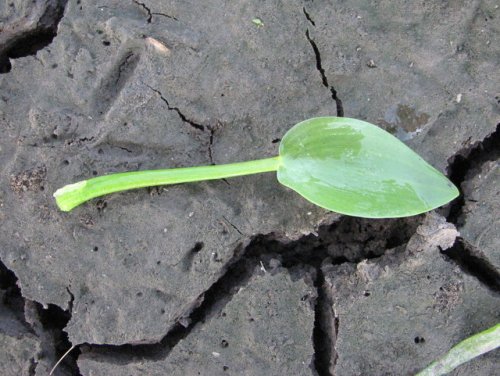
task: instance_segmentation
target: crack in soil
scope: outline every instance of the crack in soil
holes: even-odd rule
[[[241,235],[245,235],[239,230],[239,228],[230,221],[224,216],[221,217],[235,230]]]
[[[176,112],[182,121],[188,124],[194,128],[198,130],[204,131],[205,130],[205,126],[201,124],[194,122],[195,121],[189,119],[182,113],[178,107],[172,107],[169,103],[169,101],[164,97],[160,91],[146,84],[147,87],[153,91],[158,94],[161,99],[167,106],[168,110]]]
[[[122,345],[84,344],[79,346],[84,356],[99,362],[110,362],[114,364],[126,364],[144,360],[155,361],[165,359],[178,342],[188,336],[196,325],[219,315],[225,306],[240,289],[246,285],[256,270],[263,266],[270,273],[282,266],[293,275],[305,270],[314,270],[318,298],[311,301],[315,311],[315,318],[313,338],[314,356],[312,367],[320,375],[330,375],[331,359],[335,359],[332,338],[338,327],[338,321],[333,320],[331,300],[320,266],[325,262],[340,264],[344,262],[359,262],[368,258],[376,258],[383,255],[388,246],[393,247],[406,244],[423,218],[423,216],[409,218],[385,220],[372,220],[349,217],[343,217],[337,222],[319,227],[317,235],[310,234],[293,241],[273,233],[266,235],[256,235],[245,249],[240,243],[222,276],[196,300],[202,302],[188,314],[187,326],[178,324],[165,335],[160,342],[149,344],[126,344]]]
[[[209,158],[210,164],[215,165],[213,157],[213,152],[212,148],[214,140],[214,136],[216,129],[215,127],[208,126],[209,134],[208,154]]]
[[[322,67],[322,63],[320,51],[315,41],[310,36],[309,29],[307,29],[305,34],[307,39],[311,46],[314,52],[316,60],[316,68],[319,72],[321,76],[323,85],[330,91],[332,99],[336,102],[336,107],[337,117],[344,117],[344,112],[343,105],[341,99],[338,97],[337,92],[334,87],[329,85],[327,77],[324,68]],[[311,22],[307,16],[305,17]],[[307,14],[304,9],[305,14]]]
[[[465,198],[461,187],[464,182],[473,178],[478,172],[483,164],[488,161],[492,161],[500,159],[500,123],[496,125],[496,130],[483,140],[465,149],[462,149],[449,159],[448,170],[449,179],[460,189],[460,196],[451,203],[450,210],[446,221],[453,223],[458,227],[463,226],[463,208],[465,204]]]
[[[14,273],[6,267],[4,263],[0,259],[0,289],[6,294],[3,296],[3,300],[0,304],[3,304],[11,310],[15,315],[18,320],[24,324],[32,332],[30,325],[26,322],[24,312],[24,298],[22,297],[20,289],[17,285],[17,278]]]
[[[440,252],[447,256],[457,264],[463,272],[474,277],[479,280],[482,284],[495,293],[500,294],[500,274],[492,264],[488,260],[484,258],[483,254],[473,246],[461,238],[459,236],[452,247],[444,251]]]
[[[71,346],[67,334],[63,331],[71,317],[71,310],[65,311],[56,305],[50,304],[45,309],[40,303],[29,300],[23,297],[20,289],[17,285],[17,278],[13,271],[9,270],[0,259],[0,290],[5,291],[5,300],[0,303],[6,305],[15,315],[22,324],[33,334],[38,337],[42,348],[42,353],[32,358],[33,362],[30,368],[30,374],[35,374],[37,363],[37,357],[44,357],[51,353],[55,356],[56,360],[66,352]],[[80,375],[76,361],[80,352],[76,351],[61,362],[61,367],[75,375]],[[72,304],[72,298],[70,302],[70,307]]]
[[[146,22],[151,24],[153,16],[155,15],[171,19],[177,21],[179,20],[174,16],[169,15],[161,12],[154,12],[144,3],[140,2],[136,0],[133,0],[133,2],[144,9],[147,13],[147,17]]]
[[[73,305],[75,298],[75,297],[71,290],[70,289],[69,285],[67,288],[66,286],[66,291],[67,291],[70,297],[69,301],[68,302],[68,307],[67,311],[71,313],[73,310]]]
[[[316,26],[314,21],[310,15],[307,11],[305,7],[303,7],[303,12],[306,18],[312,25],[312,26]]]
[[[333,300],[330,292],[327,286],[325,286],[325,281],[324,274],[319,266],[316,270],[317,275],[315,285],[317,289],[318,295],[316,302],[315,313],[315,320],[313,332],[313,339],[315,351],[314,358],[314,368],[319,376],[328,376],[332,374],[332,359],[334,359],[334,337],[336,332],[332,325],[332,318],[334,317],[333,306]]]
[[[497,124],[496,130],[483,140],[466,149],[461,150],[449,160],[449,165],[448,172],[450,179],[460,190],[460,196],[451,203],[447,221],[454,224],[458,229],[464,224],[464,219],[463,210],[465,205],[466,199],[462,189],[462,184],[466,181],[473,178],[480,170],[484,162],[498,160],[500,156],[500,124]],[[495,268],[484,256],[481,251],[477,249],[459,237],[452,248],[442,252],[452,260],[466,273],[473,276],[491,290],[498,293],[500,292],[500,274]]]
[[[34,5],[32,5],[32,14],[28,17],[7,24],[1,31],[0,36],[0,74],[10,72],[12,68],[10,60],[31,55],[35,55],[38,51],[50,45],[57,33],[57,27],[64,14],[67,0],[53,0],[51,1],[34,1]]]
[[[181,340],[187,337],[194,327],[199,323],[214,315],[216,311],[221,310],[231,299],[234,294],[249,281],[252,275],[253,268],[248,259],[243,257],[243,248],[241,243],[237,248],[234,253],[233,259],[229,261],[226,270],[219,279],[210,288],[197,298],[198,306],[192,310],[188,317],[186,326],[182,325],[180,322],[173,328],[157,343],[145,344],[126,344],[122,345],[88,344],[80,345],[83,354],[96,360],[110,362],[116,364],[125,364],[134,362],[139,359],[146,360],[160,360],[166,358],[170,352],[177,344]],[[257,263],[253,261],[253,267]]]
[[[213,145],[216,131],[221,128],[222,124],[216,120],[215,125],[204,125],[187,118],[181,111],[178,107],[171,106],[169,102],[163,95],[160,91],[146,84],[145,84],[148,88],[158,94],[161,100],[166,104],[169,111],[175,111],[178,115],[182,121],[188,124],[192,127],[203,132],[208,131],[208,143],[207,150],[209,162],[211,165],[215,165],[213,154]],[[226,178],[220,179],[230,186],[230,184]]]
[[[140,2],[136,0],[133,0],[134,3],[141,7],[146,11],[148,16],[147,17],[147,23],[151,23],[152,21],[152,13],[149,7],[147,7],[145,3]]]
[[[335,311],[332,306],[333,317],[334,321],[334,336],[332,339],[332,356],[333,358],[331,372],[332,370],[332,376],[335,374],[333,372],[338,361],[338,353],[336,350],[336,341],[338,336],[339,330],[340,321],[339,317]]]
[[[38,318],[44,331],[48,332],[52,342],[52,346],[55,351],[54,356],[54,361],[57,362],[72,346],[67,334],[64,329],[71,318],[71,311],[61,309],[58,305],[49,304],[47,308],[44,308],[39,302],[32,302],[34,303]],[[81,375],[78,368],[77,359],[80,354],[79,349],[74,349],[69,355],[65,357],[58,367],[69,369],[72,375]]]
[[[174,16],[169,15],[164,13],[158,12],[152,12],[152,15],[155,15],[164,17],[177,21],[179,20]]]
[[[214,158],[214,146],[215,136],[216,132],[222,128],[224,126],[223,125],[219,120],[215,121],[215,125],[207,125],[206,128],[208,131],[208,147],[207,149],[209,161],[211,165],[215,165],[216,164]],[[230,184],[226,178],[222,178],[221,180],[228,185],[230,185]]]

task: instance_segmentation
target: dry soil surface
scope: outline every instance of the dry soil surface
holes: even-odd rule
[[[500,89],[500,10],[496,0],[439,2],[375,1],[141,0],[9,0],[0,2],[0,274],[0,361],[3,375],[46,375],[61,355],[74,346],[54,374],[67,375],[412,375],[459,341],[500,321],[500,223],[499,219]],[[390,220],[371,220],[345,217],[320,209],[279,184],[273,174],[131,191],[94,200],[66,214],[57,210],[51,193],[65,184],[109,172],[224,163],[275,156],[282,134],[303,119],[326,115],[346,116],[373,122],[399,137],[461,188],[461,196],[448,206],[422,216]],[[500,361],[498,350],[458,368],[453,375],[493,375]]]

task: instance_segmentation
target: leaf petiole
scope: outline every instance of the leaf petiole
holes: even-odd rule
[[[280,156],[270,158],[229,164],[167,169],[138,171],[110,174],[89,179],[65,186],[57,190],[54,194],[58,207],[63,211],[69,211],[88,200],[108,194],[122,191],[146,187],[219,179],[268,172],[277,171],[280,163]]]

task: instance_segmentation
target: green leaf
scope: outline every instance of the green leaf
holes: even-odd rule
[[[286,133],[281,142],[279,152],[281,161],[278,170],[278,180],[284,185],[296,191],[310,201],[326,209],[347,215],[371,218],[401,217],[415,215],[431,210],[447,203],[459,195],[458,190],[445,176],[430,165],[398,139],[375,125],[355,119],[331,117],[322,117],[307,120],[296,125]]]
[[[252,19],[252,21],[256,26],[260,27],[264,26],[264,24],[261,19],[257,18],[253,18],[255,19]]]
[[[264,172],[277,171],[279,181],[286,186],[290,187],[315,204],[338,213],[361,217],[380,218],[409,216],[425,212],[447,203],[458,195],[458,190],[449,180],[396,138],[376,126],[356,119],[329,117],[308,119],[296,125],[286,133],[280,145],[280,155],[276,157],[230,164],[120,173],[97,177],[63,187],[53,194],[60,209],[67,211],[90,199],[114,192],[153,186],[183,183],[232,177]]]

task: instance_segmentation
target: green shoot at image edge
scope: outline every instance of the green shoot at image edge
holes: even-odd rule
[[[500,323],[497,324],[462,341],[453,347],[450,351],[440,358],[432,363],[427,367],[415,376],[439,376],[447,374],[460,365],[473,359],[474,358],[500,347]]]
[[[449,180],[398,139],[377,126],[357,119],[333,117],[320,117],[310,119],[297,124],[286,133],[279,146],[279,155],[271,158],[229,164],[118,173],[93,178],[65,186],[54,193],[58,207],[64,211],[69,211],[88,200],[111,193],[146,187],[219,179],[259,173],[276,171],[278,182],[294,190],[311,202],[323,208],[346,215],[369,218],[392,218],[416,215],[444,205],[458,196],[459,191]]]

